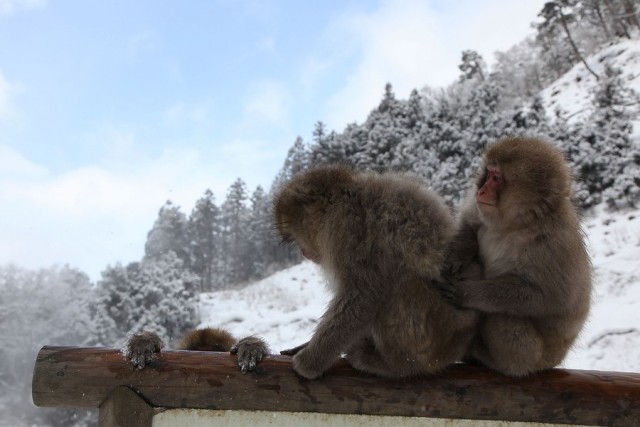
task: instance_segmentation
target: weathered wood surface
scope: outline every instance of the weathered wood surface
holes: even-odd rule
[[[242,374],[236,364],[236,357],[225,353],[173,351],[163,352],[152,366],[138,371],[118,350],[102,348],[42,347],[37,358],[33,375],[32,392],[34,403],[39,406],[70,407],[98,407],[117,386],[129,386],[154,407],[316,412],[351,414],[390,415],[600,425],[640,426],[640,374],[554,369],[522,379],[508,378],[478,366],[457,365],[436,376],[406,380],[386,380],[358,373],[345,363],[340,363],[319,380],[306,380],[294,374],[288,356],[271,356],[261,362],[256,372]]]

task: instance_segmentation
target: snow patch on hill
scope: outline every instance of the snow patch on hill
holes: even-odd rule
[[[569,122],[585,120],[591,112],[593,93],[597,85],[596,79],[586,68],[583,63],[578,63],[560,78],[541,92],[543,103],[549,115],[554,115],[558,108],[567,114]],[[598,75],[604,75],[604,70],[607,63],[623,71],[622,77],[633,90],[640,94],[640,42],[636,38],[615,43],[586,58],[590,68]],[[637,134],[640,123],[636,122],[635,130]]]

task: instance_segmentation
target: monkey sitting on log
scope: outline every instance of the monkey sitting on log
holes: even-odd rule
[[[300,375],[309,379],[319,378],[344,353],[348,362],[357,370],[390,378],[398,378],[438,372],[463,357],[476,328],[477,316],[476,311],[456,308],[443,300],[436,286],[424,286],[424,282],[440,280],[446,245],[453,233],[453,218],[441,199],[414,179],[391,173],[382,174],[358,172],[344,165],[320,167],[299,175],[284,185],[275,197],[275,224],[284,242],[296,243],[306,258],[320,265],[328,277],[333,297],[309,342],[281,353],[293,356],[293,368]]]
[[[477,335],[466,357],[504,374],[517,377],[557,366],[564,358],[582,328],[589,311],[592,285],[592,268],[586,248],[577,210],[571,199],[571,174],[564,156],[549,144],[536,139],[522,138],[507,138],[488,146],[484,156],[484,163],[476,185],[460,212],[457,232],[448,249],[445,271],[449,281],[440,287],[443,294],[454,306],[476,310],[481,314]]]
[[[269,351],[267,344],[264,340],[256,336],[249,336],[238,341],[225,329],[208,327],[206,328],[192,330],[186,333],[177,346],[178,350],[228,352],[238,355],[238,364],[242,372],[253,371],[256,366]],[[125,349],[125,355],[137,368],[142,369],[151,364],[164,345],[159,336],[153,332],[143,331],[132,335],[128,340]]]

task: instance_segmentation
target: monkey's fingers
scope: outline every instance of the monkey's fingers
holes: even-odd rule
[[[457,291],[455,287],[450,281],[443,282],[438,281],[434,283],[440,293],[441,297],[447,302],[453,305],[457,305],[459,304]]]
[[[142,331],[131,336],[127,342],[125,350],[125,355],[138,369],[142,369],[150,364],[151,364],[163,347],[164,344],[158,335],[152,332]]]
[[[306,347],[309,343],[307,342],[303,344],[302,344],[290,349],[287,349],[280,351],[280,354],[283,355],[293,356]]]
[[[238,355],[238,365],[243,373],[254,370],[257,365],[269,351],[268,346],[264,340],[255,336],[251,336],[242,339],[231,348],[230,353]]]

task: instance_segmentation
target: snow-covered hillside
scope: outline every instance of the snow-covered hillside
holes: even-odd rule
[[[640,211],[622,213],[602,213],[585,221],[584,226],[594,266],[595,282],[592,311],[585,329],[579,341],[564,364],[566,368],[629,371],[640,372]],[[224,326],[238,337],[257,333],[267,339],[274,352],[300,344],[308,340],[312,334],[318,318],[322,315],[329,297],[322,274],[311,262],[304,262],[260,281],[243,289],[202,294],[201,301],[202,326]]]
[[[570,122],[586,119],[590,113],[592,94],[597,84],[595,77],[590,73],[582,63],[577,63],[573,68],[541,92],[543,103],[549,115],[553,116],[558,108],[566,114]],[[621,41],[603,49],[585,59],[591,68],[599,75],[604,75],[604,68],[607,63],[622,71],[622,77],[629,87],[640,94],[640,42],[636,39]],[[639,126],[634,126],[637,135]]]

